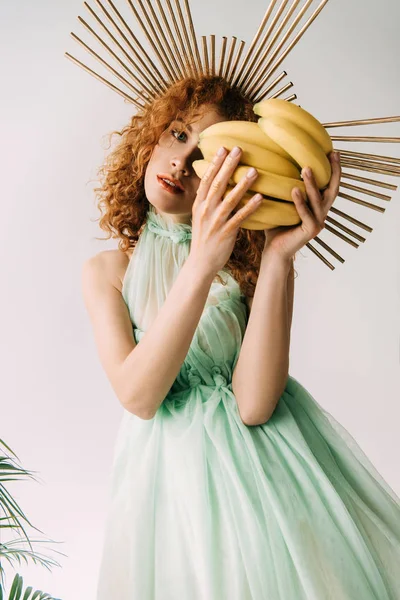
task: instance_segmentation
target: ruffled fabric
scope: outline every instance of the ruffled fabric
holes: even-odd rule
[[[220,271],[226,285],[214,281],[187,356],[169,392],[152,420],[144,420],[124,410],[116,441],[109,492],[109,508],[96,600],[317,600],[400,600],[400,500],[379,474],[351,435],[316,401],[300,382],[291,376],[272,416],[266,424],[250,427],[243,424],[232,389],[232,375],[244,336],[248,315],[239,286],[229,273]],[[122,293],[129,310],[137,344],[146,334],[190,251],[190,224],[174,224],[149,210],[148,219],[125,274]]]

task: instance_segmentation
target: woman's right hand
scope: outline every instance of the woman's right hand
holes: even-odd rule
[[[246,204],[231,217],[232,212],[259,174],[256,169],[250,178],[246,174],[223,199],[225,192],[234,171],[238,165],[242,150],[235,156],[233,153],[235,148],[227,155],[228,151],[223,147],[224,152],[220,155],[216,153],[206,172],[201,179],[200,183],[192,209],[192,236],[190,254],[199,266],[204,269],[206,273],[215,276],[225,265],[229,259],[233,250],[241,223],[259,207],[264,197],[260,194],[255,194]]]

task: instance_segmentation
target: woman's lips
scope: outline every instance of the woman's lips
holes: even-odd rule
[[[157,176],[157,179],[160,185],[166,190],[171,193],[176,195],[184,193],[180,188],[172,186],[166,183],[164,180]]]

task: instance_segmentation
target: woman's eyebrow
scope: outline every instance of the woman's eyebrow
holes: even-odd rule
[[[187,129],[191,132],[192,132],[192,128],[190,124],[186,124]],[[184,123],[184,120],[183,119],[178,117],[178,118],[174,119],[177,121]]]

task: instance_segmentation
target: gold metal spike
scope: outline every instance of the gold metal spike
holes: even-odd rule
[[[333,256],[342,263],[346,261],[325,242],[318,236],[317,236],[312,239],[317,242],[326,250]]]
[[[371,185],[384,188],[393,190],[394,192],[399,187],[393,184],[373,179],[367,178],[353,174],[348,173],[342,170],[341,178],[345,178],[357,181]]]
[[[78,19],[83,25],[119,64],[133,80],[138,82],[148,95],[151,97],[154,93],[146,86],[143,83],[137,75],[130,70],[127,66],[118,56],[93,29],[83,18],[79,16]],[[104,60],[84,42],[71,31],[71,36],[79,43],[93,56],[105,66],[111,70],[113,69]],[[146,101],[146,96],[139,90],[138,94]]]
[[[360,244],[358,244],[351,239],[346,236],[339,231],[338,231],[331,226],[325,222],[324,230],[325,228],[325,230],[330,232],[338,237],[347,243],[356,248],[358,248]]]
[[[238,73],[233,85],[240,87],[243,80],[243,78],[246,73],[246,68],[251,55],[260,38],[263,31],[271,13],[277,1],[278,0],[271,0],[270,4],[265,13],[262,21],[252,41]]]
[[[230,69],[237,40],[237,37],[233,36],[232,36],[226,64],[226,66],[223,73],[223,76],[226,80]]]
[[[175,0],[175,5],[178,12],[178,16],[181,27],[185,41],[186,47],[183,44],[184,49],[184,53],[188,64],[188,73],[194,77],[197,75],[196,63],[194,58],[190,40],[187,27],[185,21],[181,8],[179,0]]]
[[[382,160],[388,162],[392,162],[400,165],[400,158],[374,154],[364,153],[346,150],[335,148],[336,151],[340,152],[341,156],[345,156],[357,158],[362,158],[376,160]]]
[[[358,120],[345,121],[337,122],[325,123],[321,124],[326,128],[338,127],[349,126],[354,126],[370,124],[376,124],[383,123],[396,122],[400,121],[400,116],[394,116],[390,117],[385,117],[368,119]]]
[[[188,0],[184,0],[185,10],[189,25],[190,32],[194,50],[197,59],[198,65],[198,70],[200,74],[203,72],[202,64],[201,61],[200,54],[197,42],[196,34],[195,30]]]
[[[176,21],[174,20],[175,32],[178,28],[179,35],[178,36],[180,45],[180,49],[179,49],[163,7],[161,4],[160,0],[156,0],[160,15],[164,25],[162,27],[156,16],[155,21],[160,34],[163,36],[167,50],[169,49],[169,56],[173,59],[175,66],[180,72],[180,76],[184,78],[187,73],[187,67],[184,62],[182,56],[187,58],[184,46]],[[163,29],[166,31],[171,42],[171,46],[167,43]],[[146,0],[146,2],[153,14],[155,14],[151,2]],[[170,10],[170,5],[168,2],[168,6],[172,18],[173,14],[172,7]],[[177,62],[177,61],[179,61],[179,66]]]
[[[320,13],[329,0],[323,0],[289,45],[277,59],[273,67],[263,76],[263,75],[273,61],[280,50],[286,42],[289,37],[308,6],[311,4],[312,0],[308,0],[305,6],[301,10],[299,14],[291,25],[278,46],[273,53],[270,59],[260,75],[256,79],[251,81],[251,86],[248,92],[250,98],[255,97],[262,89],[265,84],[281,63],[295,46]]]
[[[372,190],[351,184],[348,184],[344,182],[340,182],[340,187],[372,196],[382,200],[389,201],[391,200],[391,197],[385,194],[382,194]]]
[[[256,53],[247,69],[243,79],[242,86],[245,92],[246,88],[252,85],[251,81],[249,82],[250,77],[255,73],[260,73],[260,67],[269,53],[277,38],[287,22],[299,1],[300,0],[294,0],[294,1],[287,14],[284,18],[275,34],[265,50],[265,46],[273,31],[288,1],[289,0],[282,0],[281,4],[274,16],[274,17],[265,34]],[[308,2],[312,2],[314,0],[308,0]],[[259,55],[264,51],[261,57]]]
[[[167,84],[160,72],[131,29],[125,20],[115,6],[112,0],[106,0],[119,21],[133,41],[140,52],[136,52],[136,51],[127,39],[126,42],[129,47],[132,51],[135,57],[140,63],[146,71],[154,80],[156,84],[158,83],[166,92],[167,88]]]
[[[337,196],[342,198],[363,206],[377,211],[383,213],[386,209],[377,205],[370,203],[367,202],[363,200],[349,195],[344,193],[339,192]]]
[[[286,85],[279,89],[276,93],[269,97],[273,98],[277,98],[282,94],[292,87],[293,87],[293,83],[292,82],[288,82]]]
[[[369,226],[348,214],[337,208],[333,206],[332,205],[328,212],[333,212],[333,213],[338,215],[361,228],[370,233],[374,230]]]
[[[366,238],[355,232],[349,228],[342,224],[340,222],[333,218],[328,215],[326,218],[326,221],[330,222],[343,231],[351,235],[361,242],[365,242]]]
[[[203,53],[205,68],[206,74],[208,74],[210,73],[210,69],[208,55],[207,42],[207,38],[206,36],[202,36],[202,41]]]
[[[313,246],[309,241],[307,244],[306,242],[306,247],[307,247],[326,265],[332,270],[336,269],[335,268],[333,264],[331,263],[315,248]]]
[[[153,40],[154,36],[157,40],[154,29],[152,26],[153,36],[149,33],[138,12],[134,6],[131,0],[127,0],[128,3],[133,13],[146,37],[157,56],[164,69],[171,84],[176,80],[176,75],[173,70],[168,63],[169,63],[164,51],[162,50],[162,54],[160,54],[159,50]]]
[[[103,12],[109,22],[117,32],[120,37],[128,47],[130,52],[127,52],[105,26],[101,20],[89,5],[87,2],[84,2],[85,7],[89,10],[92,15],[109,36],[117,47],[119,48],[131,65],[138,71],[140,75],[154,91],[156,95],[166,89],[165,83],[159,81],[146,63],[132,45],[124,33],[115,21],[112,16],[99,0],[95,0],[97,4]],[[144,72],[133,59],[132,54],[142,66],[144,70]],[[161,74],[158,75],[161,79]]]
[[[233,86],[232,81],[238,66],[245,45],[245,41],[241,40],[237,55],[234,62],[231,73],[228,74],[227,77],[228,82]]]
[[[73,62],[82,68],[87,72],[103,83],[108,87],[119,94],[125,99],[132,103],[140,109],[144,107],[144,105],[140,103],[135,99],[127,94],[122,90],[114,85],[80,61],[67,52],[65,52],[65,56]]]
[[[399,177],[399,173],[397,171],[393,171],[386,167],[382,166],[378,168],[370,165],[365,161],[361,162],[362,161],[348,160],[342,159],[341,164],[345,167],[352,169],[359,170],[368,171],[376,173],[383,174],[395,177]]]
[[[222,41],[219,64],[218,73],[219,76],[222,76],[223,72],[224,61],[225,55],[226,50],[227,38],[226,36],[223,36]]]
[[[371,142],[400,143],[400,137],[393,137],[371,136],[331,136],[332,141],[358,142]]]
[[[213,33],[210,37],[211,45],[211,74],[214,75],[216,74],[215,65],[216,60],[215,55],[215,36]]]

